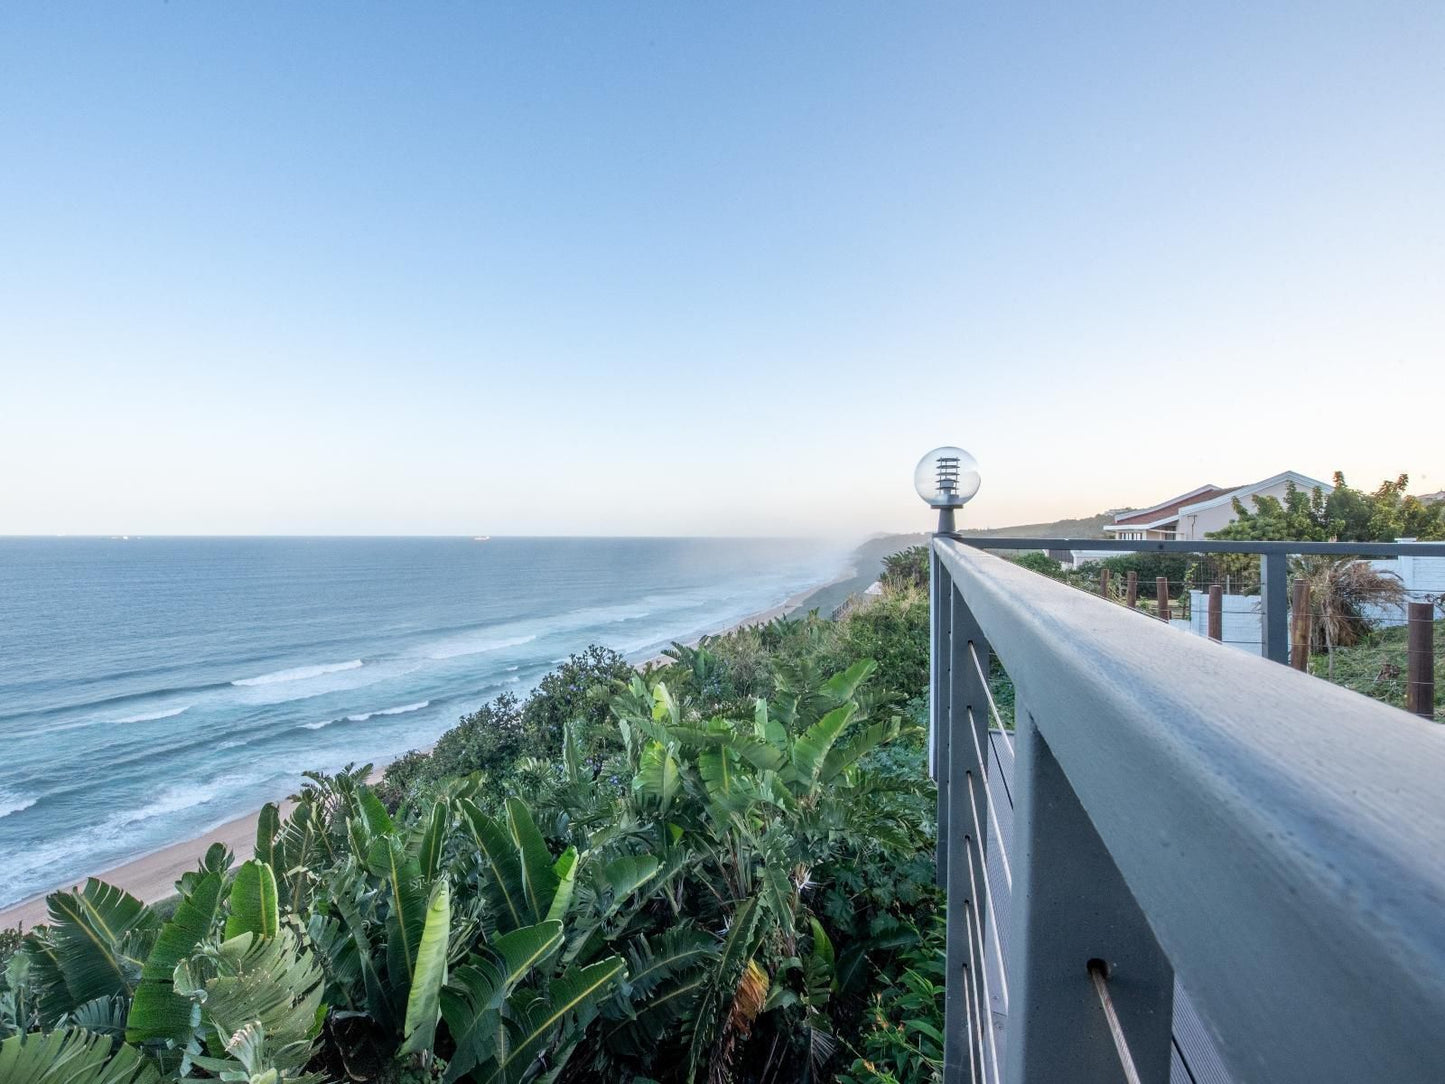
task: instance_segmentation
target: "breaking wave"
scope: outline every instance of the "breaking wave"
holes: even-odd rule
[[[304,680],[336,672],[358,669],[363,666],[362,660],[356,659],[341,663],[307,666],[283,670],[231,682],[233,686],[247,687],[260,686],[293,681]]]

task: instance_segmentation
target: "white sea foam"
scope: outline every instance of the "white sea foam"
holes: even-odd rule
[[[514,672],[520,669],[518,665],[513,665],[505,668],[507,672]]]
[[[458,657],[485,653],[525,644],[536,640],[536,634],[501,639],[455,642],[437,647],[429,655],[430,659],[440,661]]]
[[[371,712],[347,716],[348,721],[358,722],[365,721],[375,716],[389,716],[409,713],[423,709],[431,704],[429,700],[423,701]]]
[[[192,705],[186,705],[174,709],[125,717],[112,720],[118,724],[126,724],[153,721],[172,717],[182,714]]]
[[[418,711],[429,706],[430,700],[422,701],[370,712],[355,714],[346,716],[344,721],[353,722],[363,722],[374,717],[399,715]],[[332,724],[343,720],[334,718],[322,721],[300,724],[301,728],[312,730],[320,730]]]
[[[28,798],[11,794],[7,792],[0,792],[0,818],[2,818],[29,808],[34,805],[37,799],[32,797]]]
[[[261,675],[256,677],[237,680],[232,682],[233,686],[249,687],[303,680],[343,671],[358,669],[363,666],[362,660],[357,659],[341,663],[315,665],[288,669]]]

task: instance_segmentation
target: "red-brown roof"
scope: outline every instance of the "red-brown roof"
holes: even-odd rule
[[[1174,498],[1167,502],[1142,511],[1116,518],[1115,525],[1151,523],[1177,516],[1180,509],[1184,506],[1212,499],[1232,491],[1235,487],[1219,487],[1211,485]]]

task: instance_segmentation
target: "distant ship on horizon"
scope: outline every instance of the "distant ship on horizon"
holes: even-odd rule
[[[478,542],[486,542],[490,540],[490,536],[483,535],[481,536],[474,536],[471,541]]]

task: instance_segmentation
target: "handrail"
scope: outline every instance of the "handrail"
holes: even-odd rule
[[[954,624],[976,629],[1016,684],[1020,768],[1014,787],[1028,786],[1029,764],[1056,764],[1116,870],[1215,1038],[1220,1055],[1240,1081],[1408,1081],[1438,1079],[1445,1071],[1445,731],[1416,717],[1309,676],[1156,623],[1138,622],[1129,611],[980,551],[998,539],[940,537],[933,549]],[[1029,908],[1059,905],[1039,879],[1046,871],[1025,874],[1013,901],[1014,929],[1031,930]],[[1009,987],[1038,989],[1039,960],[1010,959]],[[966,663],[968,644],[950,643],[953,673]],[[950,701],[937,724],[959,732]],[[1039,840],[1020,839],[1018,854],[1037,856]],[[1119,996],[1129,996],[1130,971],[1121,967]],[[1365,544],[1345,543],[1349,553],[1370,552]],[[1038,951],[1024,934],[1024,952]]]
[[[1132,540],[1101,538],[1032,538],[1012,536],[955,535],[947,537],[968,546],[988,550],[1066,550],[1120,552],[1227,553],[1250,555],[1341,555],[1383,557],[1414,556],[1445,556],[1445,542],[1342,542],[1199,540]]]

